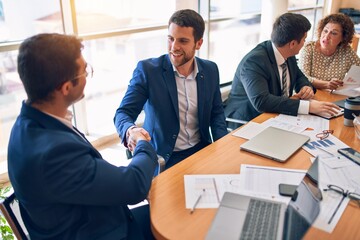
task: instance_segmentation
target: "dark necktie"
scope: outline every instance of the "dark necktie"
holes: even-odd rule
[[[287,96],[288,98],[289,91],[287,85],[287,65],[286,60],[284,63],[280,65],[282,69],[282,94],[283,96]]]

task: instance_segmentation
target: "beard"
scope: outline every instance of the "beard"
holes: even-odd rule
[[[191,53],[186,53],[186,52],[181,50],[179,51],[169,51],[170,59],[172,63],[175,67],[179,67],[182,66],[191,60],[192,60],[195,54],[195,48],[194,48]]]

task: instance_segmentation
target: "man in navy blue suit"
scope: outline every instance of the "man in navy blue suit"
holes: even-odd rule
[[[168,26],[168,53],[157,58],[146,59],[138,63],[125,95],[114,117],[114,123],[123,143],[132,151],[136,145],[132,137],[134,133],[141,132],[150,142],[166,162],[165,169],[169,168],[185,158],[227,134],[226,125],[219,85],[219,74],[217,65],[213,62],[195,57],[195,51],[200,49],[203,42],[203,35],[205,27],[203,18],[193,10],[186,9],[177,11],[171,16]],[[145,120],[142,128],[134,125],[138,116],[144,108],[145,114]]]
[[[20,114],[12,128],[8,149],[8,167],[10,180],[19,203],[22,217],[31,239],[153,239],[150,228],[148,205],[130,210],[126,205],[139,203],[147,197],[157,163],[156,152],[141,133],[132,136],[136,144],[133,161],[126,167],[118,167],[108,164],[80,131],[73,127],[68,115],[68,107],[84,97],[84,88],[86,84],[86,78],[92,76],[92,68],[81,55],[82,43],[77,37],[58,34],[39,34],[25,40],[20,46],[18,58],[18,71],[28,97],[23,103]]]

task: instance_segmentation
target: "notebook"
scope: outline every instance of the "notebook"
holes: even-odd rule
[[[249,239],[289,239],[294,240],[302,238],[320,213],[320,203],[322,199],[321,191],[318,185],[318,159],[316,158],[314,162],[297,188],[288,205],[283,202],[278,202],[229,192],[225,192],[219,206],[206,237],[206,240],[224,239],[228,240]]]
[[[240,146],[240,149],[254,153],[277,161],[284,162],[308,141],[309,141],[310,137],[304,135],[273,127],[270,126]]]

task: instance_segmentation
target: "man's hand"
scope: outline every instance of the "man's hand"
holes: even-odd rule
[[[312,87],[308,86],[303,86],[305,87],[302,87],[300,91],[296,94],[293,95],[292,98],[297,98],[303,100],[308,100],[314,97],[314,93]]]
[[[145,129],[137,127],[132,127],[134,128],[129,128],[127,132],[127,139],[128,149],[132,152],[135,148],[138,142],[138,141],[143,140],[150,142],[151,138],[149,134]]]
[[[336,115],[340,109],[336,104],[330,102],[326,102],[314,100],[310,100],[310,105],[309,112],[320,116],[326,117],[330,117]]]

